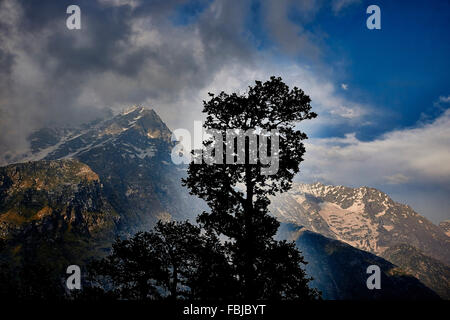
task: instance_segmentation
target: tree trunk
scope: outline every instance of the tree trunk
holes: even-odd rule
[[[253,300],[256,299],[255,284],[254,255],[255,251],[254,244],[255,244],[253,222],[253,186],[251,170],[251,166],[246,166],[246,198],[244,212],[244,222],[245,226],[244,245],[244,272],[245,294],[245,298]]]

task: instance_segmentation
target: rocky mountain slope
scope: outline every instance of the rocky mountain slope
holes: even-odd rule
[[[44,292],[60,292],[63,286],[54,286],[65,273],[65,268],[73,264],[82,265],[91,258],[98,257],[109,251],[116,232],[120,217],[107,198],[98,175],[86,165],[74,159],[41,161],[9,165],[0,169],[0,296],[11,297],[14,291],[28,292],[27,296],[40,296]]]
[[[153,110],[140,107],[134,107],[116,115],[73,128],[44,128],[30,135],[30,151],[12,160],[16,163],[0,168],[0,284],[0,296],[8,296],[15,290],[17,295],[44,297],[61,296],[61,290],[66,287],[57,283],[65,276],[65,268],[73,263],[82,266],[92,258],[98,258],[110,250],[112,241],[118,236],[125,237],[140,230],[148,230],[159,219],[184,219],[193,218],[205,208],[199,199],[189,195],[188,190],[181,185],[181,178],[185,173],[184,168],[173,164],[169,156],[173,145],[170,131]]]
[[[54,129],[41,129],[30,136],[31,147],[29,152],[15,159],[20,162],[43,160],[76,159],[87,165],[98,174],[102,182],[108,200],[120,216],[119,230],[123,233],[131,234],[137,231],[150,228],[155,221],[161,217],[172,217],[176,219],[183,219],[195,217],[204,208],[199,199],[189,195],[187,190],[181,186],[181,178],[185,172],[182,168],[175,166],[170,159],[170,153],[173,146],[170,130],[153,110],[136,106],[110,118],[96,121],[76,128]]]
[[[0,168],[0,238],[7,239],[28,233],[33,229],[46,234],[55,233],[58,229],[62,232],[68,231],[79,234],[94,237],[100,234],[102,237],[113,234],[116,227],[116,223],[119,219],[118,215],[105,197],[98,175],[86,165],[76,160],[71,160],[44,161],[15,164]]]
[[[376,189],[367,187],[353,188],[338,186],[328,186],[318,183],[313,184],[294,184],[292,189],[286,193],[272,198],[271,212],[282,221],[290,222],[333,239],[339,240],[349,244],[356,248],[368,251],[381,256],[384,251],[394,246],[405,243],[415,247],[427,255],[450,265],[450,239],[442,229],[414,211],[411,207],[395,202],[384,193]]]
[[[443,221],[439,224],[439,228],[440,226],[441,228],[446,234],[446,235],[450,237],[450,220],[445,220],[447,221]]]
[[[319,234],[291,224],[281,224],[280,235],[294,241],[308,262],[306,269],[307,274],[315,279],[310,284],[321,291],[324,298],[334,300],[432,300],[439,299],[438,295],[414,277],[410,275],[400,268],[382,258],[362,250],[357,249],[343,242],[325,237]],[[376,265],[380,267],[381,273],[381,289],[368,290],[366,283],[367,279],[370,275],[366,273],[369,265]]]
[[[450,267],[437,260],[425,255],[415,248],[407,244],[402,244],[390,248],[383,252],[382,257],[400,267],[410,274],[419,279],[427,286],[432,289],[444,299],[450,300]]]

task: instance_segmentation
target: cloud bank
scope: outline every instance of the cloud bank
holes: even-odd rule
[[[313,139],[307,142],[307,151],[304,162],[302,179],[310,181],[319,181],[356,187],[364,185],[390,191],[400,199],[408,199],[408,203],[414,205],[425,214],[432,214],[435,222],[448,218],[450,203],[448,197],[442,198],[443,194],[450,194],[450,110],[446,110],[443,114],[432,122],[420,125],[414,128],[392,131],[373,141],[362,141],[356,138],[354,134],[349,134],[342,138]],[[430,195],[437,203],[430,205],[429,200]]]
[[[335,85],[329,80],[325,80],[298,64],[280,65],[276,55],[258,50],[255,38],[248,28],[246,17],[250,15],[251,2],[239,1],[198,1],[201,11],[190,24],[176,23],[174,16],[187,1],[87,0],[75,2],[81,7],[82,30],[67,30],[66,25],[66,3],[59,1],[38,1],[0,0],[0,113],[0,153],[3,157],[27,148],[26,135],[41,127],[51,125],[71,125],[88,121],[105,114],[108,108],[119,111],[134,103],[154,107],[171,128],[190,127],[194,120],[201,118],[202,101],[208,91],[243,90],[255,80],[266,80],[272,75],[282,75],[288,83],[298,85],[311,95],[324,122],[327,116],[337,121],[357,119],[367,112],[366,108],[335,95]],[[300,23],[293,23],[288,16],[291,8],[303,13],[302,20],[307,21],[320,7],[320,2],[310,0],[306,1],[275,1],[262,4],[260,15],[264,30],[269,30],[272,42],[281,46],[281,51],[289,55],[300,54],[315,58],[320,57],[320,47],[314,43],[314,36],[304,30]]]

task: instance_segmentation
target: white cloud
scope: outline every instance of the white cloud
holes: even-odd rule
[[[385,178],[388,184],[400,184],[408,182],[410,179],[404,175],[400,173],[389,176],[386,176]]]
[[[307,144],[307,152],[304,165],[305,175],[312,179],[324,180],[339,184],[376,185],[382,185],[388,183],[404,183],[408,182],[425,183],[434,183],[450,186],[450,110],[448,110],[435,121],[415,128],[392,131],[373,141],[362,141],[356,138],[354,134],[350,134],[342,138],[318,139],[310,140]]]
[[[313,0],[305,0],[301,1],[295,0],[279,0],[275,1],[261,1],[261,9],[264,21],[267,26],[267,33],[273,40],[287,52],[294,55],[304,55],[310,57],[316,58],[320,56],[321,52],[320,48],[313,41],[314,36],[302,25],[306,22],[309,22],[321,8],[321,1]],[[294,9],[298,14],[296,23],[289,19],[289,15]]]
[[[340,13],[342,10],[354,4],[357,4],[361,2],[361,0],[333,0],[332,4],[331,4],[333,12],[336,14]]]
[[[373,141],[361,141],[353,134],[349,134],[342,138],[312,139],[307,141],[305,159],[297,179],[306,182],[320,181],[329,184],[351,186],[355,187],[364,186],[374,187],[386,192],[397,201],[410,205],[417,211],[436,223],[448,218],[450,203],[448,195],[450,191],[450,110],[446,110],[440,117],[431,122],[421,123],[415,128],[392,131]]]
[[[3,51],[13,57],[7,67],[0,69],[0,108],[2,115],[0,126],[8,135],[0,135],[0,161],[5,152],[14,152],[20,144],[22,150],[27,147],[25,136],[37,128],[53,123],[60,125],[73,124],[90,120],[100,114],[103,108],[110,107],[117,111],[129,105],[140,104],[153,107],[171,128],[188,127],[201,116],[202,100],[207,98],[207,91],[243,91],[256,80],[268,80],[271,75],[281,76],[290,86],[296,85],[310,95],[314,109],[321,116],[313,123],[320,124],[356,122],[370,112],[369,108],[339,96],[339,87],[333,79],[325,79],[307,67],[285,61],[281,63],[277,52],[255,50],[245,32],[245,16],[250,8],[250,3],[237,2],[229,6],[227,1],[214,1],[202,12],[195,23],[185,26],[173,25],[169,17],[180,1],[147,3],[135,0],[99,0],[100,8],[92,8],[83,20],[87,28],[81,33],[68,32],[65,27],[60,27],[60,20],[49,14],[45,24],[36,24],[41,29],[30,32],[21,26],[34,17],[27,12],[38,8],[23,6],[14,1],[0,2],[0,15],[7,28],[0,29],[0,55]],[[295,50],[308,51],[315,56],[319,49],[307,38],[304,43],[296,40],[306,34],[297,34],[299,26],[288,19],[288,9],[293,3],[302,13],[302,22],[310,19],[319,8],[315,0],[299,2],[287,0],[265,5],[263,17],[279,42],[295,43]],[[270,21],[269,17],[275,11],[279,19]],[[117,12],[117,18],[105,13],[112,11]]]
[[[361,122],[362,118],[372,112],[369,106],[362,105],[356,102],[347,100],[339,95],[332,81],[322,78],[318,75],[312,72],[306,67],[294,64],[287,66],[282,66],[277,64],[265,62],[261,59],[256,61],[254,65],[236,64],[224,66],[220,71],[216,73],[211,83],[199,92],[198,96],[190,101],[198,101],[198,107],[190,109],[200,111],[201,100],[207,99],[207,92],[219,93],[221,91],[230,92],[245,91],[249,85],[253,85],[255,80],[268,80],[270,76],[281,76],[285,83],[291,87],[296,86],[304,90],[311,98],[314,111],[319,113],[319,118],[314,120],[314,124],[307,124],[308,127],[322,125],[341,123],[345,123],[351,121],[357,121]],[[184,103],[180,101],[177,103]]]
[[[444,103],[450,103],[450,95],[448,96],[440,96],[439,98],[439,102]]]
[[[433,106],[438,110],[443,110],[447,107],[450,102],[450,95],[446,96],[439,96],[439,97],[435,102],[434,100]],[[422,116],[423,118],[427,118],[427,114],[423,112]]]
[[[235,92],[244,93],[250,85],[254,85],[255,80],[267,81],[271,76],[281,76],[284,82],[291,87],[296,86],[304,90],[312,99],[313,110],[319,114],[319,118],[304,123],[301,128],[310,134],[324,126],[337,123],[360,122],[363,117],[371,112],[370,108],[348,100],[340,96],[331,81],[324,79],[305,68],[297,65],[282,66],[262,60],[262,58],[255,58],[255,63],[251,65],[242,63],[226,64],[214,74],[210,82],[201,89],[196,90],[180,88],[175,97],[167,100],[165,96],[158,97],[148,100],[147,104],[155,107],[157,111],[172,129],[181,128],[192,130],[194,120],[199,120],[203,119],[202,108],[202,101],[208,99],[207,92],[219,93],[223,91],[230,93]],[[104,92],[93,82],[90,90],[97,92]]]
[[[99,3],[105,6],[121,6],[128,5],[132,7],[133,8],[137,7],[141,2],[142,1],[136,0],[98,0]]]

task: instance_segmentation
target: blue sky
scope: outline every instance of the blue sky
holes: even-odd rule
[[[382,30],[369,30],[364,27],[366,16],[362,14],[367,4],[356,4],[339,15],[335,16],[325,11],[318,21],[329,37],[326,42],[328,49],[324,60],[342,73],[341,81],[349,84],[348,95],[355,99],[362,99],[387,114],[378,126],[357,133],[363,139],[369,139],[385,131],[414,125],[421,117],[421,113],[426,113],[430,120],[440,115],[442,111],[434,109],[433,102],[440,97],[449,93],[450,71],[450,1],[410,1],[406,3],[401,1],[378,1],[382,15]]]
[[[51,124],[63,125],[81,123],[103,115],[107,108],[116,112],[137,103],[154,108],[171,129],[184,128],[192,130],[194,121],[202,119],[202,100],[207,98],[207,92],[236,91],[243,93],[254,80],[267,80],[271,75],[281,76],[288,85],[300,87],[311,96],[313,107],[320,117],[300,126],[309,136],[303,170],[296,180],[311,182],[318,181],[357,187],[363,185],[375,187],[387,192],[396,200],[410,205],[435,223],[450,218],[450,165],[450,2],[441,0],[425,1],[299,0],[256,1],[222,0],[38,0],[0,0],[0,130],[0,163],[5,155],[19,153],[29,148],[25,137],[32,131]],[[73,3],[81,8],[82,30],[68,30],[66,8]],[[366,8],[373,3],[381,8],[381,30],[368,30]]]
[[[316,15],[305,23],[299,8],[292,4],[287,17],[290,21],[301,26],[319,38],[317,44],[320,48],[320,57],[287,54],[269,37],[267,28],[262,21],[260,1],[252,1],[251,9],[246,16],[244,32],[250,34],[249,38],[256,49],[262,52],[269,51],[278,53],[272,58],[279,63],[308,63],[319,72],[324,69],[332,73],[335,81],[346,84],[348,89],[341,93],[351,99],[367,103],[377,109],[378,124],[357,130],[357,137],[364,140],[371,140],[389,130],[413,126],[426,115],[426,120],[430,121],[441,115],[447,106],[442,109],[435,107],[434,102],[441,96],[446,96],[450,91],[450,1],[376,1],[340,1],[348,5],[337,11],[322,4]],[[212,1],[192,1],[178,6],[172,18],[174,24],[187,25],[195,23],[203,11],[210,5]],[[368,15],[364,10],[371,4],[376,4],[381,8],[382,30],[370,30],[365,27]],[[321,129],[317,136],[343,136],[346,131],[343,127]]]

